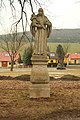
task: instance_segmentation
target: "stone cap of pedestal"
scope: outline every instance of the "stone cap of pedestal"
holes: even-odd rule
[[[32,64],[39,64],[37,65],[41,64],[40,65],[42,64],[47,65],[48,59],[47,60],[47,55],[33,55],[31,59],[32,60]]]
[[[47,59],[47,55],[32,55],[32,59]]]

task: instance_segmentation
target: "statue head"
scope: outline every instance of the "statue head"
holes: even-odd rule
[[[39,16],[43,16],[44,14],[44,12],[42,8],[39,8],[38,13]]]

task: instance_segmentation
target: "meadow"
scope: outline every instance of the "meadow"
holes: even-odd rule
[[[55,52],[58,45],[60,44],[64,47],[63,48],[66,46],[68,46],[69,47],[68,52],[71,53],[80,53],[80,44],[78,43],[50,43],[49,41],[48,45],[50,49],[50,51]]]
[[[66,45],[66,48],[68,45],[68,51],[66,52],[71,53],[80,53],[80,44],[78,43],[56,43],[48,42],[48,47],[49,45],[50,52],[56,52],[56,49],[59,44],[61,44],[63,47],[64,50]],[[23,56],[24,50],[28,48],[30,45],[29,43],[25,43],[20,49],[19,52],[23,58]]]
[[[67,52],[70,53],[80,53],[80,44],[79,43],[58,43],[48,42],[48,47],[49,45],[50,52],[56,52],[57,46],[60,44],[62,45],[64,50],[65,50],[65,49],[68,45],[68,49]],[[22,46],[18,52],[20,53],[22,57],[23,57],[23,56],[25,49],[28,49],[26,48],[30,47],[30,43],[29,42],[25,42],[23,46]],[[0,51],[4,51],[1,47],[0,50]]]

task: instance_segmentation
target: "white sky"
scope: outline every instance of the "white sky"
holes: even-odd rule
[[[45,16],[46,14],[52,23],[53,25],[53,28],[59,29],[64,28],[80,28],[80,3],[78,1],[80,0],[38,0],[41,2],[42,6],[44,9]],[[11,24],[14,23],[15,20],[13,20],[11,14],[11,10],[9,6],[9,2],[6,1],[8,0],[4,0],[4,4],[5,2],[7,6],[6,9],[3,4],[3,8],[0,11],[0,34],[3,34],[9,32],[11,27]],[[28,19],[30,25],[30,21],[31,11],[29,5],[26,5],[26,8],[25,8],[28,13]],[[17,6],[17,10],[16,15],[17,13],[17,18],[15,19],[18,19],[20,14],[19,8],[21,7],[16,3],[14,4]],[[34,12],[37,12],[38,8],[38,6],[37,8],[34,4]],[[22,32],[21,25],[18,26],[20,32],[21,30]],[[27,30],[29,30],[29,26],[28,25]]]

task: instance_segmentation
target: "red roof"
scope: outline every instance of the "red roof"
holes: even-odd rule
[[[0,52],[0,62],[5,61],[10,62],[11,60],[9,54],[6,52]],[[14,59],[14,61],[18,60],[19,56],[17,53]]]
[[[80,53],[76,53],[74,54],[69,54],[69,57],[71,60],[75,60],[80,59]]]

